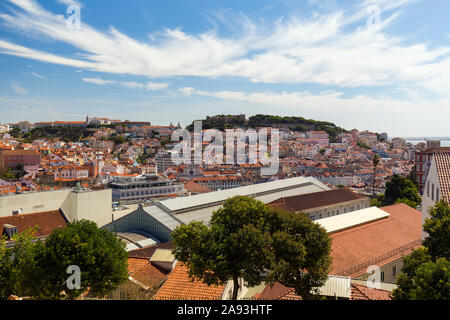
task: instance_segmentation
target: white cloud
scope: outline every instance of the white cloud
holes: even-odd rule
[[[386,95],[372,97],[362,94],[347,98],[341,91],[327,91],[316,94],[307,91],[297,92],[256,92],[234,91],[208,91],[200,90],[190,87],[178,89],[188,96],[200,96],[223,101],[222,106],[230,106],[240,105],[247,110],[246,115],[268,112],[283,115],[303,114],[302,116],[331,121],[348,129],[354,128],[387,131],[391,134],[398,135],[405,134],[414,135],[414,133],[445,135],[446,122],[450,115],[450,98],[440,98],[432,101],[421,99],[414,91],[407,89],[408,99],[393,98]],[[434,123],[431,128],[424,127],[425,123]],[[211,106],[220,102],[212,101]]]
[[[142,90],[144,89],[148,91],[153,91],[162,90],[168,88],[169,84],[167,83],[145,82],[147,83],[131,82],[126,82],[122,81],[120,82],[112,80],[106,80],[99,78],[82,78],[83,81],[86,82],[98,85],[116,85],[132,89],[137,89]]]
[[[56,0],[61,4],[69,6],[74,5],[81,7],[80,8],[84,7],[83,6],[83,5],[80,1],[74,0]]]
[[[11,84],[11,86],[15,93],[16,93],[20,95],[24,95],[28,94],[28,91],[16,82],[14,81],[12,81]]]
[[[43,76],[35,72],[31,72],[31,76],[32,75],[42,80],[43,80],[47,79]]]
[[[0,52],[37,60],[107,73],[136,75],[154,78],[172,76],[191,76],[210,77],[235,76],[247,78],[254,82],[277,83],[313,83],[343,87],[398,85],[404,87],[412,83],[440,93],[445,92],[450,75],[447,71],[450,67],[450,47],[444,46],[432,49],[423,43],[407,44],[403,39],[388,35],[385,30],[399,14],[398,9],[414,0],[367,0],[352,12],[338,9],[309,20],[293,18],[289,20],[279,20],[273,24],[259,24],[243,17],[239,34],[228,38],[220,37],[214,30],[195,35],[187,33],[180,29],[166,29],[159,34],[157,41],[142,42],[134,39],[111,27],[107,32],[99,31],[84,23],[81,30],[74,31],[67,28],[63,16],[56,15],[44,9],[33,0],[8,0],[22,9],[21,13],[1,14],[0,18],[13,28],[36,33],[68,44],[83,52],[78,59],[67,58],[36,50],[0,40]],[[379,5],[383,13],[380,28],[376,30],[366,29],[367,7],[371,4]]]
[[[115,84],[115,81],[108,80],[104,80],[99,78],[82,78],[82,81],[89,83],[90,83],[98,85],[102,85]]]

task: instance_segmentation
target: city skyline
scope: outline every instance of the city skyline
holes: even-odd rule
[[[446,121],[450,117],[448,84],[450,74],[449,22],[445,16],[450,4],[444,1],[395,0],[339,1],[260,1],[258,5],[233,1],[199,1],[192,3],[177,1],[151,3],[141,0],[130,3],[121,2],[60,0],[49,1],[7,0],[0,5],[0,67],[3,71],[0,81],[0,122],[75,120],[83,119],[86,115],[107,117],[113,119],[145,120],[154,123],[180,122],[184,126],[197,119],[216,114],[257,114],[292,115],[332,122],[344,128],[388,132],[390,136],[447,136]],[[80,27],[68,24],[77,12],[67,10],[70,5],[80,8]]]

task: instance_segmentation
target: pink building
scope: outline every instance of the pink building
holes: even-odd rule
[[[329,136],[327,132],[323,131],[310,131],[307,133],[308,141],[310,142],[319,144],[321,146],[328,146],[329,144]]]
[[[10,169],[16,169],[22,166],[40,166],[41,156],[38,150],[0,150],[0,172],[4,172]]]

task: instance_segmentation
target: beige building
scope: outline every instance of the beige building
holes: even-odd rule
[[[93,191],[89,190],[63,189],[59,190],[27,193],[0,196],[0,217],[40,212],[52,211],[61,209],[70,221],[85,219],[96,222],[100,228],[112,221],[112,198],[111,189],[97,190]]]

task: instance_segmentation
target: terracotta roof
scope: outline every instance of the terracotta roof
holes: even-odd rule
[[[193,193],[205,193],[213,191],[211,189],[196,182],[192,180],[191,180],[184,184],[184,189]]]
[[[437,173],[439,181],[440,188],[440,192],[442,199],[449,203],[450,203],[450,153],[435,153],[434,156],[436,164]]]
[[[4,234],[3,225],[8,224],[12,225],[18,228],[19,233],[26,230],[31,228],[37,225],[38,228],[35,234],[36,237],[44,237],[50,235],[54,229],[58,228],[62,228],[67,225],[67,221],[60,211],[57,210],[51,211],[27,214],[21,214],[13,216],[0,217],[0,222],[1,234]]]
[[[302,300],[302,298],[294,293],[294,289],[289,287],[287,287],[282,284],[278,282],[277,282],[272,285],[274,286],[267,285],[258,297],[254,297],[255,299],[264,300]]]
[[[271,207],[294,212],[298,212],[306,210],[345,202],[350,201],[366,198],[366,196],[355,193],[347,189],[343,188],[342,189],[330,190],[295,196],[281,198],[270,203],[269,204]]]
[[[253,299],[260,300],[302,300],[302,297],[296,294],[294,288],[287,287],[276,281],[273,286],[267,285],[262,292],[262,293],[254,296]],[[382,289],[370,288],[366,286],[352,283],[351,286],[351,291],[350,300],[391,300],[390,292]]]
[[[409,254],[411,250],[421,246],[422,216],[420,212],[404,204],[398,204],[380,208],[389,213],[389,217],[339,232],[330,235],[332,239],[331,257],[333,258],[331,274],[335,275],[350,276],[358,276],[365,273],[366,269],[369,265],[376,264],[381,266],[398,258],[405,254]]]
[[[380,289],[372,288],[358,284],[351,284],[351,300],[392,300],[390,292],[385,290]]]
[[[209,286],[206,284],[199,281],[191,281],[188,274],[188,270],[186,266],[179,262],[178,263],[169,275],[166,281],[156,294],[154,299],[161,300],[221,300],[225,287],[225,285],[215,285]]]
[[[151,288],[159,285],[163,280],[167,278],[168,272],[151,264],[148,258],[128,258],[128,271],[130,276],[134,279]]]

